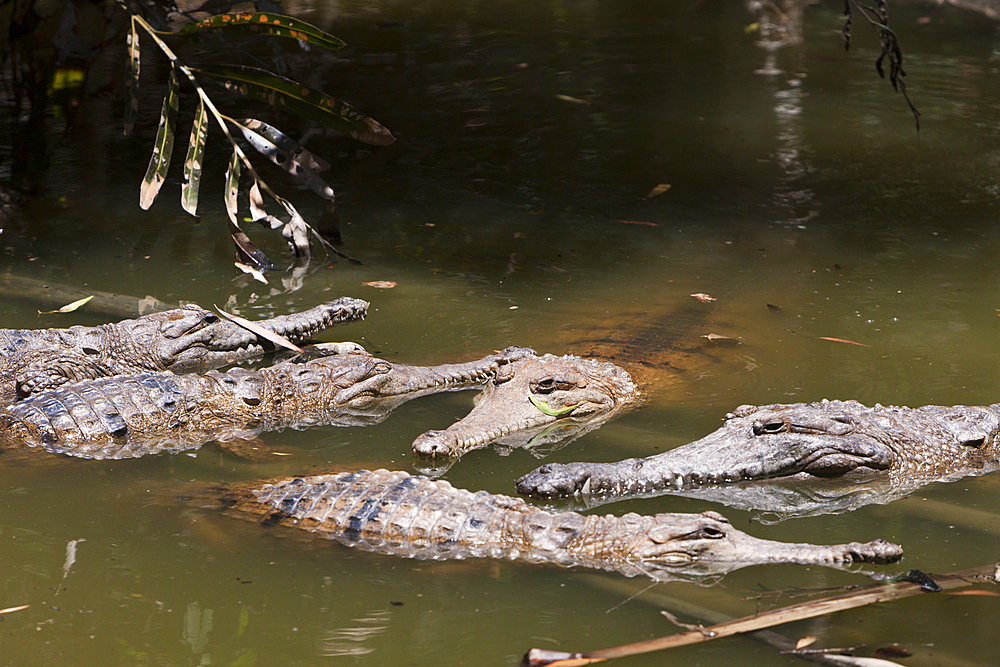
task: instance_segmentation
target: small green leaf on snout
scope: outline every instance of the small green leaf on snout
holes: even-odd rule
[[[529,399],[532,404],[542,412],[547,415],[558,418],[569,414],[578,407],[574,404],[560,409],[553,409],[549,407],[547,403],[536,398],[532,395],[529,395]]]

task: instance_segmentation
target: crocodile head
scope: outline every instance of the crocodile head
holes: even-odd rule
[[[701,439],[656,456],[604,464],[580,463],[544,465],[518,480],[518,492],[534,497],[549,498],[580,494],[640,495],[662,490],[679,490],[776,478],[837,478],[855,484],[897,473],[910,476],[930,472],[940,476],[982,467],[994,445],[1000,424],[993,408],[927,406],[919,409],[876,406],[871,409],[855,401],[823,401],[816,403],[780,404],[765,406],[742,406],[727,416],[724,426]]]
[[[148,360],[143,364],[144,369],[183,371],[216,367],[263,353],[266,346],[274,346],[267,341],[267,332],[300,343],[328,326],[363,318],[367,310],[367,302],[346,297],[337,300],[305,311],[258,321],[244,326],[193,304],[186,305],[181,308],[149,315],[114,325],[119,344],[131,347],[135,352],[129,357]],[[245,328],[252,325],[255,331]]]
[[[252,333],[212,312],[193,304],[189,304],[180,308],[151,314],[135,320],[127,320],[118,324],[116,335],[122,345],[127,345],[137,350],[136,358],[146,358],[152,362],[149,370],[171,370],[199,366],[210,356],[228,352],[235,352],[250,345],[257,338]]]
[[[735,528],[723,515],[710,511],[699,514],[659,514],[648,517],[632,514],[621,516],[621,532],[616,537],[622,545],[630,542],[621,538],[627,533],[635,533],[624,559],[648,575],[663,580],[712,576],[750,565],[770,563],[785,563],[843,565],[856,562],[887,563],[897,561],[903,553],[899,546],[880,540],[864,543],[855,542],[830,546],[801,543],[788,543],[756,538]],[[631,523],[637,530],[628,530]]]
[[[500,440],[507,446],[530,446],[540,439],[551,444],[554,432],[562,440],[573,437],[576,426],[593,428],[636,399],[638,392],[628,373],[614,364],[569,356],[544,355],[524,358],[499,368],[494,376],[487,384],[475,407],[469,415],[445,430],[428,431],[414,440],[413,449],[418,455],[430,457],[457,457],[466,452]]]
[[[686,468],[678,470],[672,485],[683,486],[761,479],[801,474],[818,477],[831,477],[887,470],[896,463],[898,453],[883,428],[870,420],[864,406],[852,401],[762,406],[741,406],[727,415],[723,427],[699,440],[667,453],[671,458],[687,461]]]

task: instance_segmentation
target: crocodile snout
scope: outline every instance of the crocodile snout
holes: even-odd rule
[[[456,439],[454,435],[442,430],[430,430],[418,437],[412,444],[413,451],[418,455],[432,457],[443,457],[452,456],[456,448],[457,444]]]

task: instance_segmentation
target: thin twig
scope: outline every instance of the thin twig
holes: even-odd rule
[[[790,606],[761,614],[756,614],[706,628],[615,647],[586,652],[568,653],[536,649],[529,650],[521,663],[522,667],[575,667],[601,661],[698,643],[721,637],[755,631],[786,623],[815,617],[879,602],[885,602],[929,592],[925,585],[907,581],[880,584],[857,591]],[[985,582],[997,582],[1000,564],[995,563],[933,577],[942,591]]]

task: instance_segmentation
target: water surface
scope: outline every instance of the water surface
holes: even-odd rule
[[[251,235],[280,266],[263,286],[235,270],[218,191],[226,152],[215,154],[197,225],[181,212],[170,189],[147,214],[134,206],[159,103],[153,96],[136,139],[117,138],[121,99],[108,101],[100,150],[83,151],[89,135],[72,134],[58,146],[44,198],[31,206],[27,223],[3,229],[5,273],[88,289],[229,307],[249,318],[283,313],[347,294],[372,301],[369,319],[323,337],[355,340],[385,358],[418,364],[466,360],[515,343],[561,354],[606,327],[707,351],[703,361],[662,379],[643,406],[547,457],[549,461],[606,460],[652,454],[703,436],[737,405],[841,398],[888,404],[983,404],[997,401],[997,234],[1000,115],[996,25],[953,9],[892,9],[906,59],[908,91],[922,115],[919,134],[902,98],[874,73],[875,37],[858,23],[851,52],[842,50],[838,2],[805,8],[802,43],[766,49],[746,27],[758,19],[737,3],[342,3],[299,11],[352,44],[336,59],[309,53],[311,82],[343,96],[388,126],[400,140],[389,149],[369,149],[331,136],[309,146],[335,163],[328,176],[340,196],[344,252],[363,264],[326,259],[294,275],[280,238],[257,228]],[[208,444],[197,452],[132,461],[0,468],[0,606],[32,605],[0,618],[0,663],[5,665],[514,664],[530,646],[578,651],[637,641],[676,631],[658,612],[676,599],[737,616],[791,601],[791,590],[864,583],[862,574],[790,565],[747,568],[710,587],[516,563],[404,561],[265,531],[185,500],[198,485],[312,471],[384,467],[416,470],[408,445],[422,431],[446,426],[471,408],[471,392],[414,400],[374,427],[265,433],[263,443],[288,456],[248,462]],[[597,511],[723,511],[738,527],[763,538],[828,543],[884,538],[905,545],[903,564],[868,570],[947,572],[997,560],[996,476],[930,487],[891,505],[763,525],[751,514],[691,499],[668,497],[619,503]],[[785,626],[788,637],[817,636],[821,646],[907,646],[911,665],[990,665],[1000,660],[993,634],[994,598],[930,595]],[[514,479],[541,463],[527,451],[470,453],[445,474],[454,485],[512,495]],[[785,665],[795,660],[746,638],[731,638],[630,661],[626,664]],[[101,322],[100,313],[41,317],[34,302],[2,294],[3,326],[27,328]],[[267,178],[313,216],[320,204],[273,176]],[[734,337],[739,345],[713,345],[701,335]],[[361,285],[375,279],[398,282],[390,291]],[[709,293],[717,301],[699,305],[691,293]],[[645,197],[658,184],[672,185],[663,196]]]

